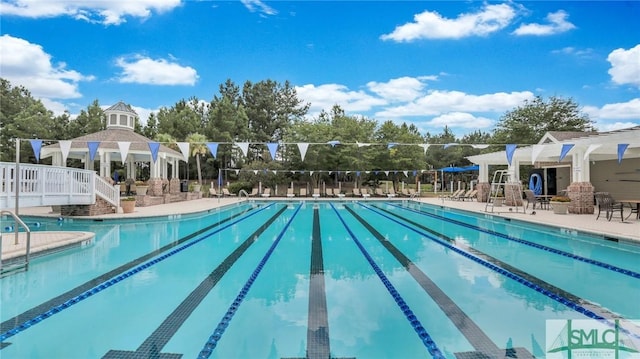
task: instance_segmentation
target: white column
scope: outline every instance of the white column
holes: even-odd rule
[[[479,166],[479,172],[478,181],[481,182],[489,182],[489,174],[488,163],[484,162],[486,163],[480,163]]]
[[[576,149],[575,153],[572,154],[572,182],[590,182],[590,163],[589,158],[584,159],[584,151],[580,149]]]

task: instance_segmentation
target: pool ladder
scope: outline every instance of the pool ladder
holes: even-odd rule
[[[13,263],[7,265],[3,265],[1,256],[3,243],[3,237],[0,231],[0,278],[9,272],[10,272],[22,269],[28,270],[29,260],[30,256],[31,236],[31,231],[29,227],[20,219],[20,217],[13,212],[8,210],[0,210],[0,217],[5,217],[3,216],[10,215],[14,219],[15,223],[15,230],[14,235],[15,237],[13,245],[19,245],[19,226],[21,226],[25,229],[26,235],[26,242],[24,260],[20,260]]]

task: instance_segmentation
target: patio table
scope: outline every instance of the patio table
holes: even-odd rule
[[[631,212],[629,214],[626,218],[627,220],[632,214],[636,213],[636,219],[640,219],[640,199],[623,199],[618,201],[619,202],[623,203],[627,203],[629,204],[631,208]],[[635,203],[635,209],[634,206],[633,206]]]

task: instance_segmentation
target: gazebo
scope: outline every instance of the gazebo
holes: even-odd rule
[[[122,102],[118,102],[104,111],[107,118],[107,124],[105,130],[83,136],[67,141],[62,141],[42,148],[41,154],[42,158],[52,157],[52,166],[67,166],[67,158],[80,159],[84,164],[85,169],[95,170],[95,162],[99,162],[99,176],[106,178],[111,178],[113,161],[120,161],[126,166],[126,178],[136,179],[136,162],[150,163],[149,195],[159,196],[166,192],[176,193],[180,191],[180,182],[178,174],[179,161],[185,161],[185,156],[181,153],[151,140],[133,131],[138,115],[130,106]],[[162,188],[170,178],[169,187]]]

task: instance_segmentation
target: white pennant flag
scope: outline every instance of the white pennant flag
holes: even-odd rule
[[[73,141],[68,140],[66,141],[59,141],[59,145],[62,153],[63,161],[64,166],[66,166],[66,163],[68,155],[69,154],[72,142]]]
[[[370,143],[360,143],[356,141],[357,146],[358,148],[368,146],[370,146]]]
[[[428,144],[420,144],[420,145],[423,149],[424,154],[426,155],[426,152],[430,145]]]
[[[121,163],[123,163],[124,164],[128,155],[128,153],[130,146],[130,142],[126,142],[124,141],[120,142],[117,142],[120,152],[121,156]]]
[[[408,171],[406,170],[404,170],[403,173],[407,178],[408,176]]]
[[[253,171],[255,176],[256,174],[257,176],[258,171],[259,170],[255,170]]]
[[[314,172],[315,171],[310,171],[310,176],[312,176]]]
[[[389,171],[384,171],[385,175],[388,176],[389,175]]]
[[[531,154],[532,156],[531,160],[532,164],[534,164],[537,158],[545,147],[545,145],[533,145]]]
[[[188,162],[190,145],[189,144],[188,142],[177,142],[177,146],[178,146],[183,156],[185,162]]]
[[[485,149],[489,147],[489,145],[487,144],[474,144],[473,143],[472,148],[477,149]]]
[[[246,157],[248,153],[249,142],[235,142],[237,143],[233,143],[238,147],[239,147],[242,152],[243,156],[245,156]]]
[[[235,172],[236,175],[240,174],[239,173],[239,169],[236,169]]]
[[[601,144],[591,144],[587,149],[584,155],[584,156],[583,160],[587,160],[589,154],[601,146]]]
[[[301,160],[304,161],[308,147],[309,147],[309,143],[297,143],[297,145],[299,149],[301,157]]]

